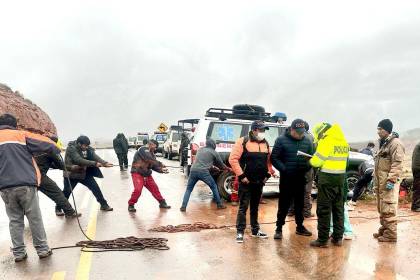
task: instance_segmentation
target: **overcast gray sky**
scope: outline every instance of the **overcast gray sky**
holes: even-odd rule
[[[62,138],[71,139],[83,133],[94,139],[110,139],[118,132],[132,134],[138,131],[153,131],[162,121],[170,125],[179,119],[203,116],[208,107],[228,107],[240,103],[260,104],[270,112],[285,111],[290,119],[297,117],[304,118],[312,124],[319,121],[339,122],[350,141],[374,139],[377,122],[383,118],[393,119],[395,130],[402,132],[414,127],[420,127],[420,1],[353,1],[343,4],[338,1],[167,1],[150,1],[133,3],[121,1],[73,1],[66,3],[35,1],[23,4],[19,1],[2,1],[0,5],[0,81],[21,92],[45,110],[54,121]]]

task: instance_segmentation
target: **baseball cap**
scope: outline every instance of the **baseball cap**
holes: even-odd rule
[[[297,133],[302,134],[306,131],[305,126],[305,121],[301,119],[296,119],[292,121],[291,128],[295,130]]]
[[[254,121],[251,125],[251,130],[261,130],[263,129],[268,130],[269,128],[263,121],[257,120],[258,121]]]

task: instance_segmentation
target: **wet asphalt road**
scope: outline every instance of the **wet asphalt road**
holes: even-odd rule
[[[105,179],[99,180],[103,193],[114,211],[105,213],[98,210],[98,205],[88,189],[79,184],[75,191],[76,201],[82,216],[81,223],[91,237],[101,240],[133,235],[139,237],[164,237],[169,239],[170,251],[149,250],[133,252],[82,253],[77,248],[55,251],[51,259],[39,260],[33,248],[28,228],[24,230],[29,258],[26,262],[15,264],[9,251],[10,243],[7,217],[3,209],[0,213],[0,279],[272,279],[420,279],[420,215],[400,218],[398,244],[379,244],[372,236],[379,224],[377,219],[352,218],[355,235],[355,240],[345,241],[343,247],[330,247],[326,249],[309,248],[311,238],[294,235],[295,226],[293,222],[287,223],[283,230],[284,240],[275,242],[272,237],[275,228],[273,224],[263,224],[261,228],[271,236],[268,240],[253,240],[246,231],[245,244],[236,244],[234,228],[187,233],[151,233],[148,229],[162,225],[201,222],[213,223],[219,225],[230,225],[235,223],[237,208],[229,205],[226,210],[217,210],[208,188],[198,184],[193,193],[186,213],[181,213],[179,209],[187,180],[179,169],[171,168],[169,174],[153,174],[163,195],[173,208],[169,210],[160,210],[157,203],[148,191],[144,189],[135,214],[127,212],[127,202],[132,190],[132,183],[128,172],[121,172],[116,168],[103,169]],[[55,216],[53,203],[41,193],[39,193],[41,207],[50,247],[70,245],[84,239],[77,226],[77,221]],[[261,205],[260,222],[274,222],[276,217],[277,199],[267,199],[268,204]],[[349,215],[359,217],[377,217],[374,205],[367,203]],[[98,154],[107,160],[116,163],[116,157],[112,150],[98,150]],[[49,174],[62,187],[62,173],[50,170]],[[308,219],[304,224],[316,234],[316,221]],[[400,208],[400,215],[413,215],[403,204]],[[178,162],[162,160],[169,166],[178,166]]]

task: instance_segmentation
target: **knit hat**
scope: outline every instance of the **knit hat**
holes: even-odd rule
[[[393,125],[391,121],[391,120],[388,119],[385,119],[381,120],[378,124],[378,128],[381,128],[390,133],[391,133],[393,129]]]

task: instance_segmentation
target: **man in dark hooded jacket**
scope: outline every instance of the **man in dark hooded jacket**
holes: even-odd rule
[[[61,216],[65,215],[66,218],[72,218],[79,217],[82,215],[76,212],[71,205],[68,200],[64,195],[62,191],[58,186],[55,181],[48,177],[47,173],[50,168],[55,169],[64,170],[64,163],[59,155],[55,154],[47,153],[37,153],[33,155],[36,162],[39,168],[41,175],[41,180],[39,190],[56,203],[56,215]],[[58,138],[54,137],[50,137],[50,139],[57,143]]]
[[[222,161],[219,154],[215,151],[216,147],[216,144],[214,140],[209,137],[206,141],[206,146],[199,149],[196,156],[195,160],[191,168],[186,190],[184,196],[181,208],[180,209],[181,211],[185,211],[192,191],[197,182],[201,180],[209,186],[213,193],[213,196],[216,201],[218,209],[223,209],[227,208],[223,204],[220,198],[217,185],[210,173],[210,169],[216,167],[222,169],[229,169]]]
[[[113,141],[113,146],[114,150],[117,155],[119,163],[120,169],[122,171],[126,170],[128,167],[128,160],[127,156],[129,147],[127,138],[125,137],[123,133],[119,133],[115,139]]]
[[[411,210],[415,212],[420,212],[420,143],[418,143],[415,147],[413,152],[412,159],[412,163],[413,183],[413,198]]]
[[[67,200],[78,183],[85,185],[94,195],[96,199],[101,206],[100,209],[103,211],[112,211],[113,209],[108,204],[103,195],[101,190],[94,177],[103,178],[103,174],[98,167],[112,167],[113,165],[105,161],[98,156],[90,145],[90,139],[86,136],[79,136],[76,141],[69,143],[66,151],[65,158],[66,171],[64,171],[64,188],[63,192]],[[56,212],[59,208],[57,205]]]

